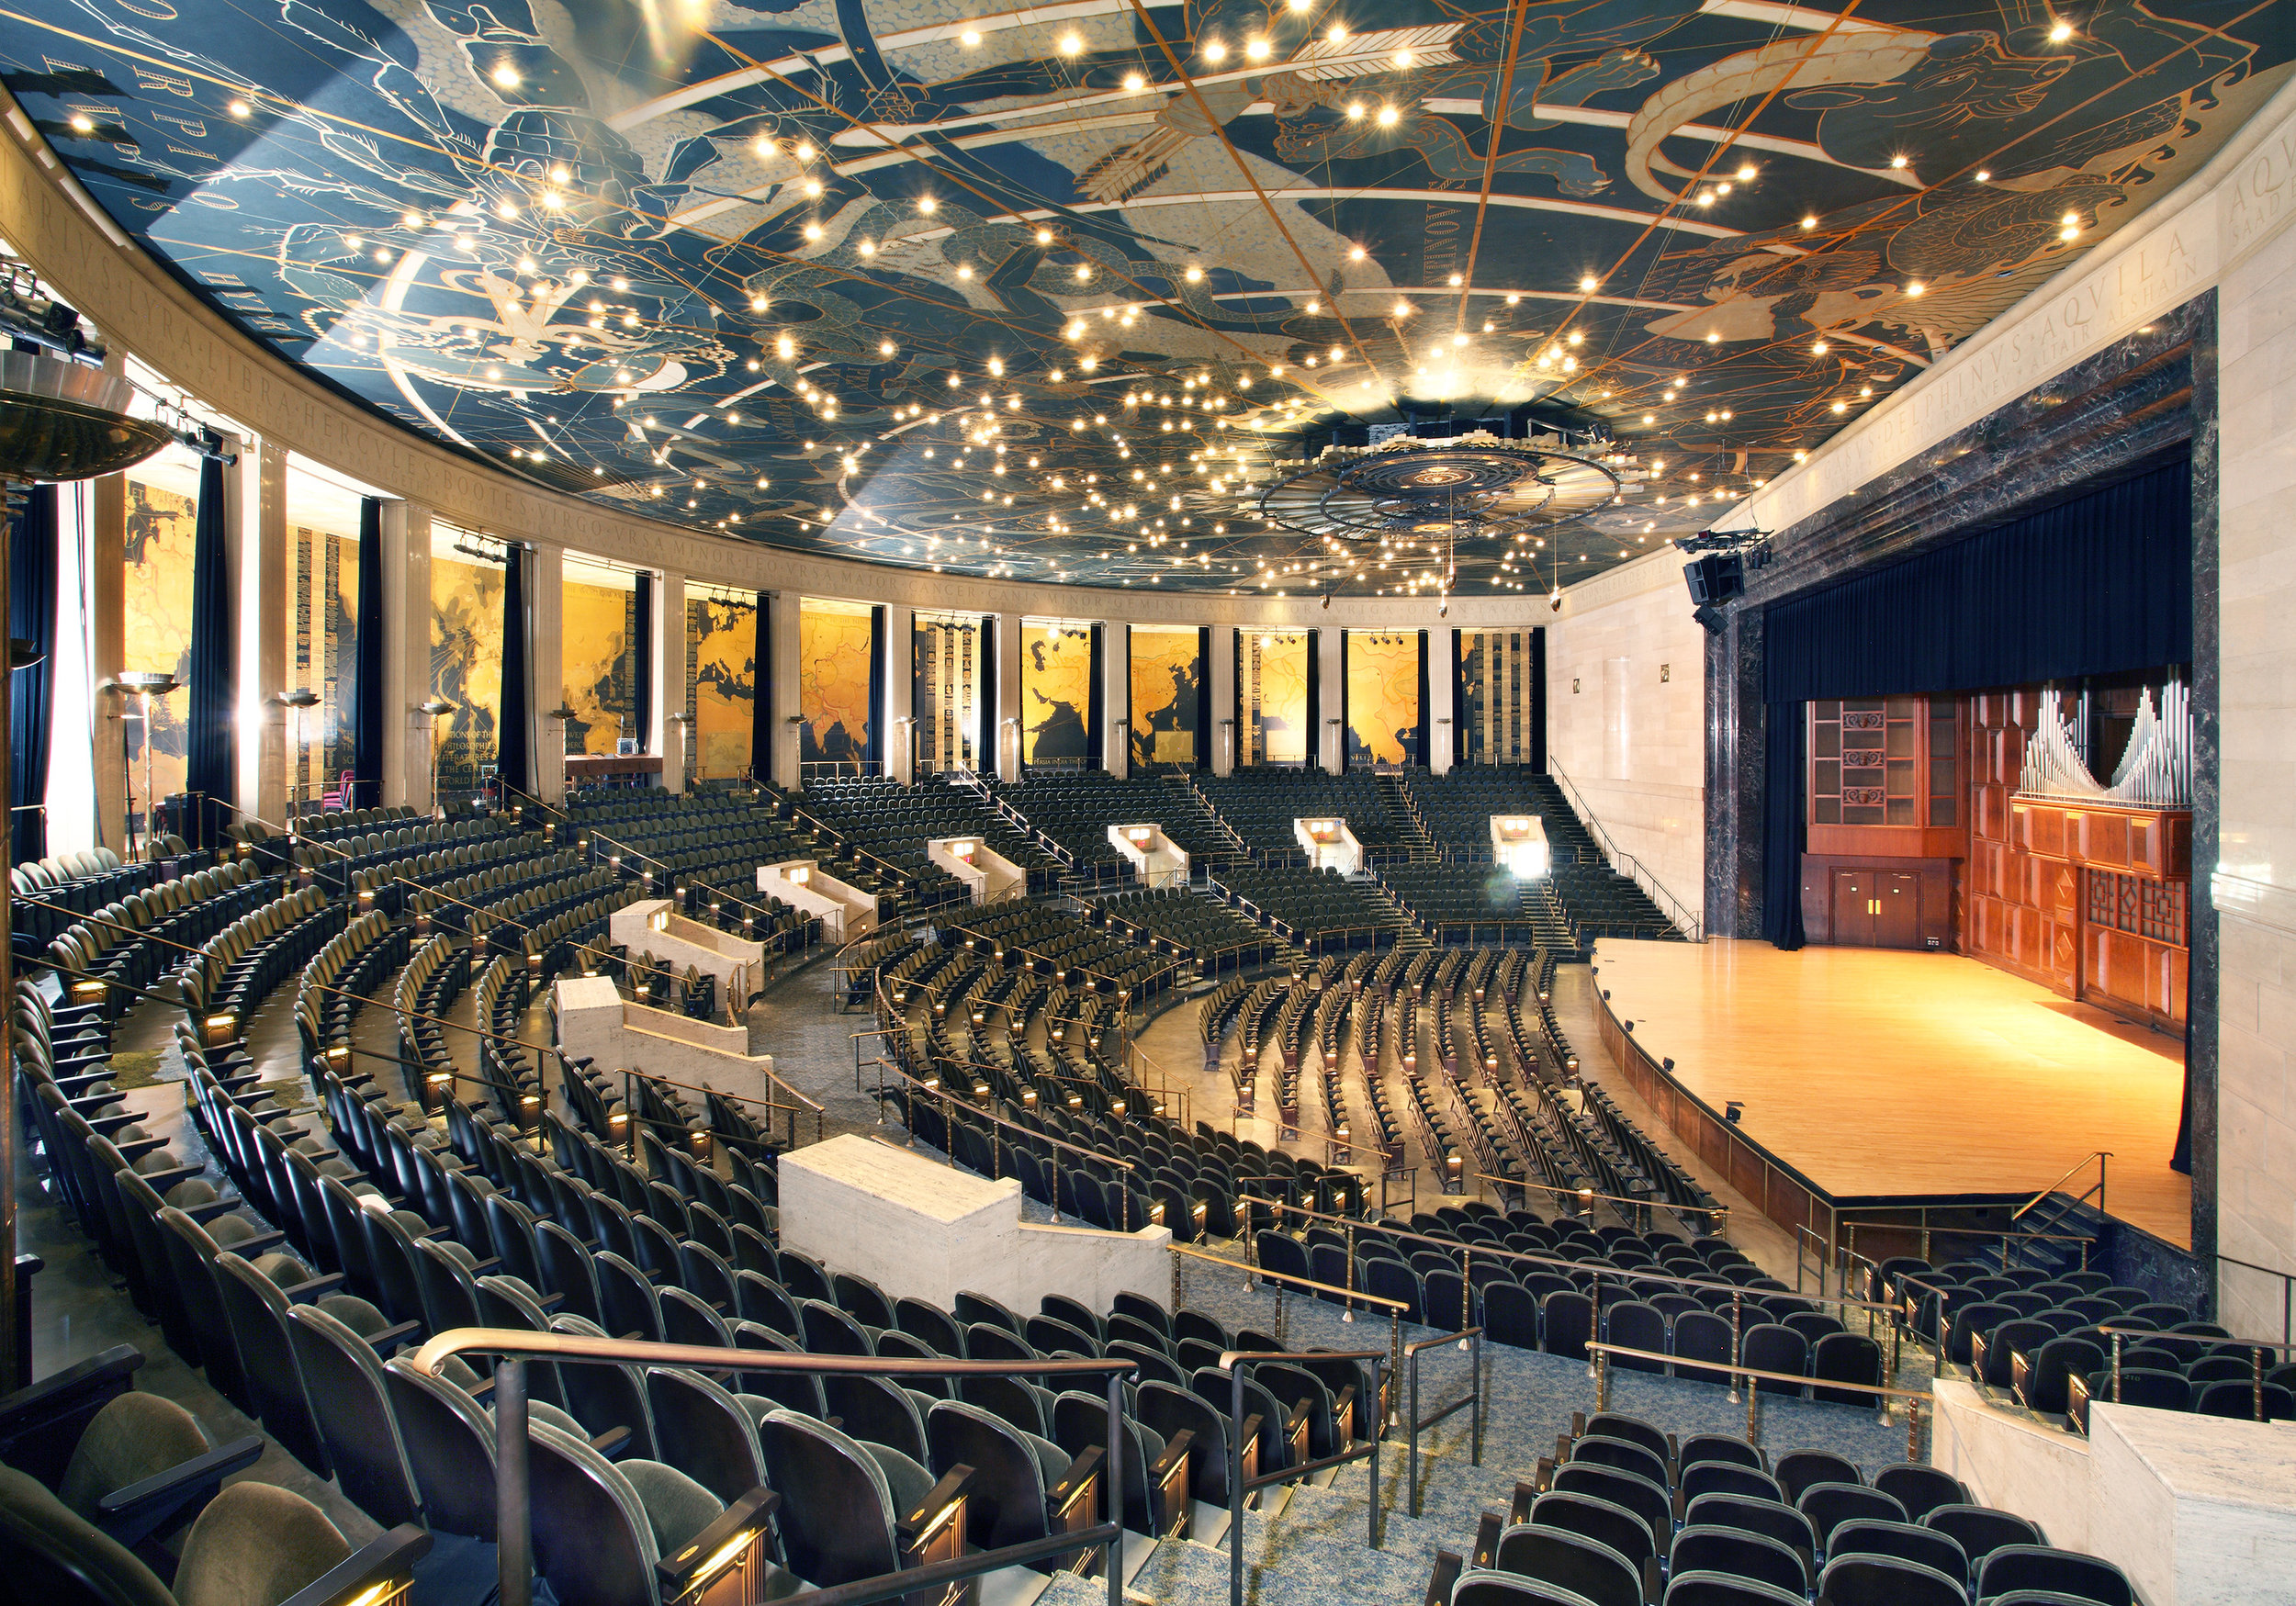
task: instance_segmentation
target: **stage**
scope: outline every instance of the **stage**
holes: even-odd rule
[[[2189,1181],[2168,1167],[2180,1117],[2183,1079],[2182,1044],[1967,958],[1922,952],[1812,946],[1789,954],[1759,940],[1683,943],[1602,939],[1593,959],[1606,1048],[1633,1085],[1704,1158],[1780,1222],[1825,1230],[1830,1207],[1881,1199],[2029,1195],[2051,1185],[2087,1153],[2110,1150],[2108,1213],[2183,1248],[2190,1244]],[[1729,1100],[1744,1106],[1734,1132],[1718,1120]],[[2069,1191],[2095,1180],[2093,1163]]]

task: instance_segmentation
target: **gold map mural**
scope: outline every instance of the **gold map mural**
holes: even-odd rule
[[[172,671],[184,685],[150,704],[152,787],[161,799],[185,790],[187,769],[187,718],[196,498],[132,477],[127,479],[124,668],[133,671]],[[130,789],[142,810],[146,732],[140,719],[121,722],[126,735]]]
[[[568,754],[614,754],[620,736],[643,736],[636,724],[635,590],[570,580],[564,582],[562,598],[563,690],[565,706],[574,712],[564,726]]]
[[[432,612],[431,691],[456,705],[455,713],[439,717],[433,736],[438,746],[439,789],[443,796],[471,792],[490,774],[497,760],[502,669],[504,569],[499,565],[475,565],[433,554],[431,567]]]
[[[1245,762],[1304,764],[1307,753],[1307,636],[1306,632],[1244,633],[1240,636],[1238,682],[1244,713],[1244,735],[1243,752]]]
[[[688,713],[693,716],[687,760],[689,780],[737,778],[751,764],[757,682],[757,610],[755,604],[705,597],[689,599],[687,610]],[[863,705],[866,709],[866,670],[863,667]]]
[[[872,620],[867,609],[804,598],[799,612],[799,708],[801,715],[801,763],[838,762],[857,768],[868,754]]]
[[[1032,764],[1059,760],[1080,766],[1087,755],[1092,663],[1090,625],[1023,623],[1021,638],[1021,677],[1022,763]]]
[[[1193,765],[1197,758],[1199,658],[1199,635],[1196,628],[1133,628],[1130,636],[1131,764]]]
[[[1349,631],[1346,636],[1347,762],[1417,763],[1419,640],[1416,632],[1394,633]]]

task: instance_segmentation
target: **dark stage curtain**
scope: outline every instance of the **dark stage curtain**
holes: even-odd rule
[[[1208,772],[1213,768],[1217,734],[1212,703],[1212,684],[1210,676],[1213,633],[1211,627],[1199,627],[1197,666],[1197,723],[1195,747],[1195,766],[1198,770]]]
[[[999,774],[1001,730],[998,715],[998,682],[999,664],[996,618],[994,614],[983,616],[979,642],[979,667],[976,678],[979,732],[974,754],[976,772],[993,776]]]
[[[655,620],[654,616],[655,578],[651,573],[642,571],[636,576],[634,598],[634,646],[633,717],[639,753],[650,752],[650,736],[655,692],[654,662]]]
[[[189,827],[197,847],[212,846],[231,818],[236,781],[235,730],[236,695],[232,606],[229,578],[224,464],[211,455],[203,459],[196,514],[189,679],[186,791],[197,798]]]
[[[760,591],[756,597],[756,622],[753,676],[752,747],[752,779],[770,785],[773,782],[773,736],[772,718],[773,698],[771,594]]]
[[[503,652],[500,705],[497,720],[498,746],[497,765],[505,805],[534,791],[532,666],[528,601],[532,578],[532,554],[524,545],[512,545],[505,557]]]
[[[32,488],[12,534],[8,635],[29,642],[39,661],[14,673],[11,684],[11,806],[13,863],[28,863],[46,856],[44,802],[51,750],[59,526],[59,494],[56,486],[44,484]]]
[[[1765,701],[1764,935],[1783,948],[1802,945],[1799,859],[1806,837],[1803,756],[1806,702],[1839,697],[1925,694],[2037,683],[2186,663],[2192,657],[2190,460],[2180,458],[2051,509],[2009,521],[1916,557],[1766,607],[1763,615]]]
[[[1430,693],[1429,656],[1430,644],[1429,633],[1424,629],[1417,632],[1417,726],[1415,735],[1416,749],[1412,758],[1416,765],[1424,767],[1429,765],[1431,751],[1430,739],[1433,719]]]
[[[2117,485],[1990,529],[1920,556],[1765,608],[1764,626],[1765,702],[1794,704],[1822,698],[1930,693],[2011,686],[2191,661],[2191,465],[2182,457]]]
[[[1805,932],[1801,897],[1801,860],[1806,842],[1806,812],[1804,806],[1804,753],[1806,732],[1802,702],[1772,702],[1766,708],[1768,728],[1765,747],[1767,806],[1764,820],[1764,937],[1782,949],[1796,949],[1805,945]]]
[[[372,809],[382,805],[383,770],[388,719],[384,702],[385,609],[385,567],[381,524],[383,505],[378,498],[362,500],[356,589],[357,624],[353,691],[345,701],[352,711],[354,744],[353,807]]]
[[[1531,704],[1531,768],[1537,773],[1546,774],[1548,762],[1548,722],[1547,647],[1544,626],[1530,631],[1531,661],[1529,676]],[[1486,653],[1486,674],[1490,656]]]
[[[885,605],[874,605],[871,611],[871,654],[869,702],[869,728],[863,756],[868,762],[876,766],[877,772],[883,775],[889,748],[885,736],[887,701],[887,665],[886,640],[888,613]]]
[[[1447,632],[1450,693],[1450,713],[1452,727],[1450,763],[1455,767],[1465,764],[1469,758],[1467,714],[1467,691],[1462,648],[1463,634],[1456,629]]]
[[[1089,671],[1087,722],[1086,743],[1086,769],[1099,769],[1106,768],[1104,726],[1106,718],[1107,702],[1104,682],[1105,662],[1105,624],[1094,623],[1089,626]]]
[[[1311,629],[1306,633],[1306,720],[1307,731],[1303,758],[1305,767],[1311,769],[1322,768],[1321,730],[1322,726],[1320,657],[1322,631]]]

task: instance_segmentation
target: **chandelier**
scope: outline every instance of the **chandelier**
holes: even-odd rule
[[[1566,522],[1614,503],[1633,473],[1613,453],[1570,449],[1554,436],[1514,441],[1479,432],[1446,440],[1394,439],[1368,448],[1331,445],[1312,460],[1280,465],[1258,496],[1258,511],[1270,523],[1312,538],[1356,541],[1400,538],[1446,541],[1476,536],[1509,538],[1525,530]]]

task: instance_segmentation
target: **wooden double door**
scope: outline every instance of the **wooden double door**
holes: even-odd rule
[[[1836,869],[1832,877],[1831,941],[1839,945],[1911,949],[1922,948],[1921,877],[1919,873],[1874,870]]]

